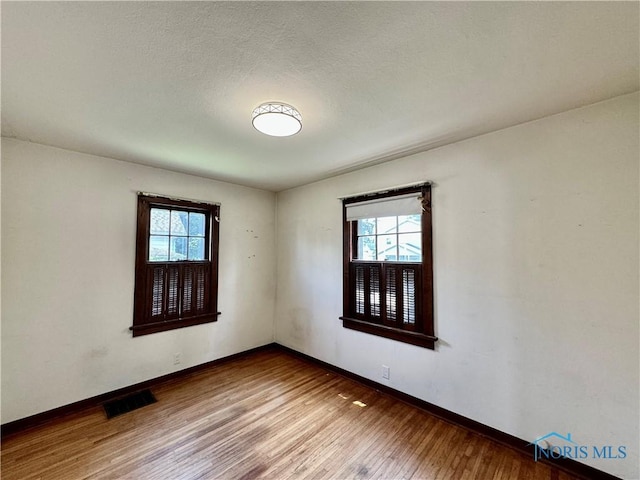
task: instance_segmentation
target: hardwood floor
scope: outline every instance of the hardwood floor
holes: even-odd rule
[[[152,388],[158,403],[107,420],[103,410],[97,407],[6,438],[2,444],[1,467],[3,480],[45,479],[50,480],[107,479],[165,480],[287,478],[316,479],[541,479],[568,480],[574,478],[513,450],[446,422],[356,382],[279,351],[264,351]],[[357,406],[355,400],[367,405]]]

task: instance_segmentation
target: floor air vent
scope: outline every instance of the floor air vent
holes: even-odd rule
[[[156,402],[157,401],[151,391],[147,389],[127,396],[122,398],[107,402],[103,404],[108,420],[109,419]]]

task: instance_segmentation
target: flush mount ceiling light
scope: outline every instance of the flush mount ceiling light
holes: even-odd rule
[[[281,137],[294,135],[300,131],[302,127],[302,118],[300,113],[293,107],[287,104],[276,102],[268,102],[261,105],[254,109],[252,115],[252,125],[259,131],[268,135]]]

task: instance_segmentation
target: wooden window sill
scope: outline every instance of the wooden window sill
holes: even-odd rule
[[[222,313],[218,312],[214,314],[207,314],[185,319],[177,319],[165,321],[144,324],[134,325],[129,328],[133,333],[133,337],[166,331],[185,327],[207,323],[217,322],[218,316]]]
[[[339,318],[343,321],[343,327],[395,340],[430,349],[435,349],[435,343],[438,339],[437,337],[428,335],[422,333],[404,330],[384,325],[374,324],[369,322],[348,317],[343,316]]]

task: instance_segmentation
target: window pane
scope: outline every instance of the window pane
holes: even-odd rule
[[[377,234],[383,234],[396,233],[397,229],[397,217],[393,216],[394,217],[383,217],[377,218]]]
[[[169,236],[157,236],[151,235],[149,239],[149,261],[153,262],[156,261],[168,261],[169,257]]]
[[[375,260],[375,253],[376,249],[375,242],[375,236],[365,236],[358,238],[358,249],[357,258],[361,260]]]
[[[188,212],[173,210],[171,213],[171,235],[174,236],[183,235],[187,235],[188,231],[187,229],[188,223]]]
[[[374,218],[367,219],[362,219],[358,220],[358,236],[374,235],[376,233],[375,229],[375,225],[376,219]]]
[[[419,232],[421,231],[421,215],[409,215],[405,216],[398,216],[398,230],[400,233]]]
[[[177,261],[186,260],[187,258],[188,237],[178,237],[170,236],[170,261]]]
[[[382,261],[397,261],[397,237],[394,233],[394,235],[382,235],[378,236],[377,256],[377,260]]]
[[[192,236],[201,236],[201,237],[205,236],[205,214],[199,213],[189,213],[189,235]]]
[[[204,260],[205,248],[205,239],[201,237],[191,237],[188,241],[188,260]]]
[[[150,233],[158,235],[169,235],[169,225],[170,211],[165,209],[151,208],[150,211]]]
[[[421,233],[398,234],[399,248],[399,261],[416,262],[422,262],[421,247]]]

